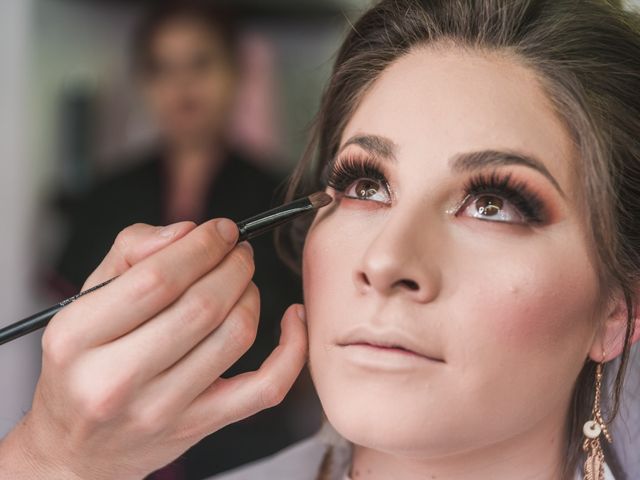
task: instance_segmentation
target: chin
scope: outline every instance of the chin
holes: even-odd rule
[[[428,382],[423,380],[422,384],[415,385],[416,378],[410,376],[403,381],[399,378],[383,374],[368,376],[349,376],[347,368],[318,369],[312,364],[311,372],[325,414],[329,422],[340,435],[350,442],[364,447],[395,454],[423,456],[428,452],[438,453],[443,447],[443,436],[450,426],[442,423],[443,413],[434,411],[436,400],[430,390]]]

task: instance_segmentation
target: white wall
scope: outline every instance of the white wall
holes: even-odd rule
[[[35,0],[31,20],[33,28],[32,82],[32,123],[35,148],[33,155],[38,166],[37,181],[45,190],[52,179],[58,179],[56,170],[60,156],[60,108],[61,94],[65,89],[78,88],[90,89],[96,92],[100,117],[98,137],[99,144],[94,147],[98,158],[117,158],[115,151],[121,148],[133,129],[131,112],[135,110],[137,95],[131,88],[127,57],[131,29],[136,17],[137,9],[122,2],[90,2],[63,0]]]
[[[37,297],[35,285],[37,262],[36,252],[42,250],[42,241],[48,242],[56,237],[52,229],[54,224],[41,216],[41,204],[56,173],[56,161],[59,156],[59,100],[61,90],[73,83],[99,84],[101,78],[121,78],[125,71],[125,61],[119,50],[125,48],[127,37],[122,33],[135,17],[130,9],[91,2],[52,0],[0,0],[0,216],[2,222],[0,242],[0,327],[40,310],[51,300]],[[40,333],[35,333],[0,347],[0,438],[29,410],[40,365]],[[119,112],[110,110],[106,120],[117,124]],[[117,139],[106,137],[104,144],[117,144]],[[110,87],[117,90],[117,83],[111,83]],[[122,130],[111,130],[117,136]]]
[[[1,161],[0,188],[0,216],[2,223],[0,231],[0,325],[5,325],[24,316],[33,310],[35,303],[30,295],[29,281],[32,265],[31,230],[35,199],[31,168],[29,143],[28,104],[30,17],[33,5],[31,0],[3,1],[0,6],[0,156]],[[22,415],[29,408],[35,378],[39,369],[38,338],[33,335],[0,347],[0,435],[4,434]]]

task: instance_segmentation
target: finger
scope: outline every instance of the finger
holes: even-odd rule
[[[231,423],[242,419],[280,403],[295,381],[305,363],[307,350],[306,325],[298,314],[298,309],[303,309],[302,305],[292,305],[285,313],[282,320],[282,332],[279,344],[257,371],[244,373],[228,379],[219,378],[208,388],[188,407],[180,418],[179,428],[182,436],[192,438],[201,438]]]
[[[84,284],[82,291],[121,274],[135,264],[182,237],[195,228],[196,224],[192,222],[181,222],[162,227],[158,227],[144,224],[135,224],[121,231],[110,250],[100,264],[87,279]]]
[[[143,383],[159,374],[181,359],[222,323],[223,332],[216,331],[212,335],[217,338],[235,327],[235,323],[227,326],[229,312],[235,307],[237,314],[245,315],[250,313],[247,303],[242,303],[242,299],[247,293],[258,296],[254,286],[248,289],[254,269],[251,249],[244,242],[239,245],[211,272],[203,277],[195,284],[177,301],[154,318],[128,334],[102,347],[108,358],[114,358],[113,369],[128,368],[137,370],[136,375],[137,383]],[[249,324],[250,319],[241,319]]]
[[[228,219],[218,219],[204,223],[197,227],[178,240],[137,263],[107,286],[79,299],[68,306],[60,313],[58,322],[77,343],[76,348],[106,343],[127,333],[154,316],[177,299],[190,286],[201,277],[218,265],[235,244],[238,234],[237,226]],[[82,317],[82,322],[73,321]],[[74,323],[68,327],[66,323]]]
[[[209,335],[176,364],[156,377],[145,389],[144,394],[139,396],[139,415],[164,416],[168,415],[175,416],[183,412],[186,407],[244,354],[252,345],[256,337],[259,315],[259,295],[257,287],[252,282],[220,326]]]

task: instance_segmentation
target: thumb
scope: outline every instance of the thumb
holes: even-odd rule
[[[118,234],[110,250],[100,264],[87,279],[81,290],[85,290],[121,274],[140,261],[183,237],[197,226],[194,222],[180,222],[163,227],[158,227],[140,223],[127,227]]]

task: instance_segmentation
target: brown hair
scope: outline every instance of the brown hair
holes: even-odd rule
[[[238,29],[237,18],[229,9],[205,0],[156,0],[148,8],[140,18],[133,33],[132,44],[132,66],[135,71],[144,74],[152,69],[153,63],[151,52],[151,47],[154,40],[159,31],[168,24],[177,20],[188,20],[202,25],[209,31],[215,34],[220,40],[231,65],[236,66],[238,51]]]
[[[613,401],[609,421],[617,414],[633,333],[637,290],[640,280],[640,94],[640,16],[621,7],[620,2],[603,0],[383,0],[365,13],[352,27],[339,51],[314,124],[310,142],[302,160],[292,175],[286,200],[324,188],[321,170],[337,152],[343,130],[363,95],[386,67],[416,46],[448,42],[460,47],[507,53],[536,72],[557,112],[575,143],[581,163],[573,167],[582,187],[580,200],[590,233],[604,300],[615,292],[623,294],[627,312],[627,324],[624,348],[613,386]],[[576,381],[567,427],[568,439],[564,476],[572,477],[580,456],[581,425],[589,417],[592,404],[595,363],[588,360]],[[277,238],[280,251],[291,266],[299,271],[302,248],[310,218],[279,232]],[[613,451],[608,450],[607,459],[613,471],[621,476]]]

